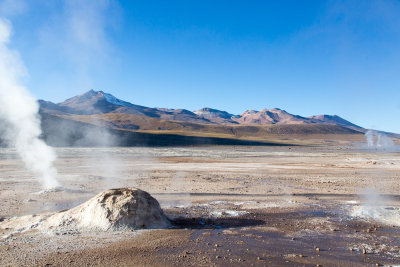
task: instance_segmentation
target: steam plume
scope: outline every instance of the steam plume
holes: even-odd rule
[[[11,33],[11,24],[6,20],[0,18],[0,121],[3,127],[3,139],[11,146],[15,146],[18,153],[28,169],[34,172],[38,175],[42,184],[45,189],[49,189],[57,187],[58,183],[56,179],[57,171],[53,165],[56,156],[52,148],[46,145],[39,137],[41,134],[40,121],[38,113],[39,106],[34,97],[31,96],[27,90],[21,83],[21,79],[25,73],[25,68],[17,52],[9,49],[8,44]]]
[[[395,225],[400,226],[400,211],[398,208],[387,205],[393,200],[387,197],[384,197],[376,191],[370,188],[365,190],[363,197],[363,203],[359,206],[354,206],[351,215],[355,217],[359,217],[376,221],[391,225]]]
[[[373,148],[384,149],[388,149],[395,148],[395,145],[392,139],[383,133],[378,132],[373,130],[368,130],[365,134],[366,139],[368,147]]]

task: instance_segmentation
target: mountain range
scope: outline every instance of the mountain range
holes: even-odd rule
[[[337,125],[361,132],[363,128],[348,121],[336,115],[320,115],[307,117],[291,114],[278,108],[268,109],[264,109],[260,111],[252,110],[248,110],[239,115],[232,114],[225,111],[209,108],[204,108],[195,111],[191,111],[184,109],[152,108],[134,104],[128,102],[117,98],[110,94],[100,91],[91,90],[83,94],[68,99],[62,102],[57,104],[47,101],[39,100],[40,108],[40,112],[60,116],[71,116],[77,118],[76,116],[97,116],[107,114],[120,114],[133,115],[167,121],[175,121],[202,124],[225,125],[271,125],[314,124]],[[125,127],[132,128],[127,125]]]
[[[366,130],[336,115],[319,115],[307,117],[292,114],[277,108],[259,110],[248,110],[239,115],[207,107],[199,110],[191,111],[184,109],[154,108],[138,105],[117,98],[107,92],[91,90],[83,94],[68,99],[60,103],[54,103],[39,99],[40,113],[42,121],[43,137],[48,144],[55,146],[134,146],[138,146],[210,145],[277,145],[294,144],[306,139],[318,140],[324,140],[328,137],[356,140],[361,140]]]

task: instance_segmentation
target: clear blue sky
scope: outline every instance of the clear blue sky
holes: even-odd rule
[[[184,108],[194,110],[204,107],[211,107],[239,114],[247,109],[280,108],[292,113],[304,116],[323,114],[336,114],[364,127],[400,133],[400,2],[387,0],[371,1],[265,1],[205,1],[170,1],[46,0],[2,0],[0,4],[0,15],[9,19],[13,26],[13,36],[9,46],[18,51],[29,73],[25,81],[33,95],[39,98],[57,102],[92,89],[105,91],[133,103],[153,107]]]

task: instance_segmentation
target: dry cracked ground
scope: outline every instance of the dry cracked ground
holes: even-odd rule
[[[14,151],[10,149],[0,149],[0,220],[6,220],[11,217],[64,210],[82,203],[105,189],[124,187],[137,187],[148,192],[159,201],[162,207],[173,223],[172,229],[101,232],[83,232],[22,230],[2,228],[0,222],[0,266],[9,266],[208,266],[212,265],[221,266],[317,266],[361,266],[400,265],[400,153],[360,149],[356,146],[336,144],[315,146],[253,147],[130,148],[58,148],[56,164],[63,189],[51,192],[43,192],[37,179],[25,169]]]

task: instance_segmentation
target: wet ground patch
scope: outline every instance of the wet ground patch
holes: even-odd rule
[[[173,226],[177,228],[201,229],[220,229],[236,227],[245,227],[252,226],[265,225],[265,221],[259,219],[239,218],[235,217],[227,218],[209,218],[195,217],[187,218],[183,217],[179,217],[171,220]]]

